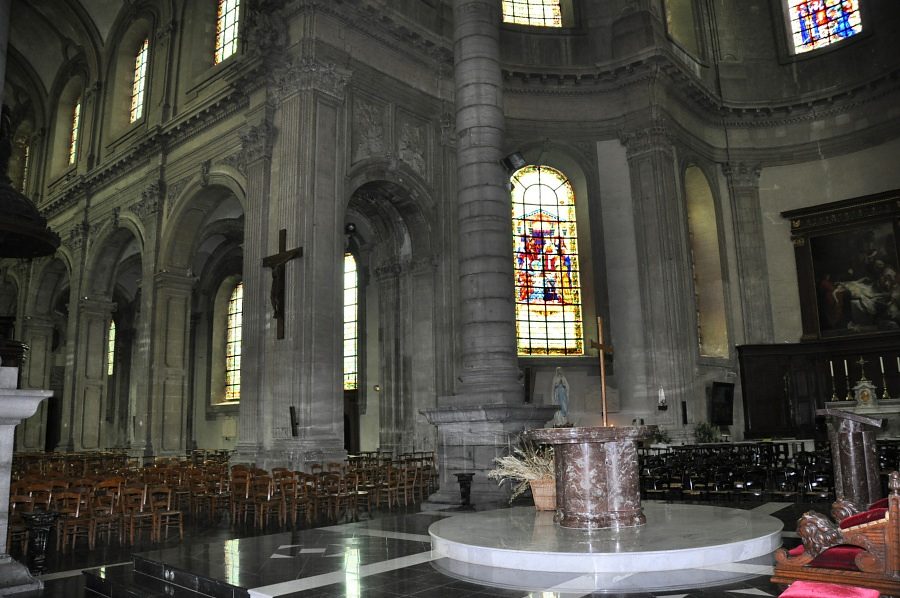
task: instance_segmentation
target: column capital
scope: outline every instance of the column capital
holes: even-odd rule
[[[107,317],[115,311],[117,307],[116,303],[110,300],[110,298],[103,296],[84,296],[79,301],[79,313],[98,315]]]
[[[618,136],[626,151],[626,155],[629,159],[652,151],[673,151],[673,141],[671,129],[661,120],[653,120],[640,127],[621,130]]]
[[[302,91],[319,91],[343,102],[346,87],[351,77],[351,71],[337,66],[333,63],[325,63],[313,57],[304,57],[297,60],[292,60],[274,68],[270,76],[269,87],[274,97],[278,100],[283,100]]]
[[[759,180],[762,168],[759,163],[736,162],[727,162],[722,165],[722,169],[728,180],[730,185],[735,188],[758,188]]]
[[[188,271],[172,271],[164,270],[157,272],[154,276],[154,284],[157,289],[167,289],[189,291],[191,290],[196,281],[195,277]]]

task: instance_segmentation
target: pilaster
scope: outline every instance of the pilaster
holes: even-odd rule
[[[641,308],[644,324],[645,380],[636,379],[635,399],[643,399],[643,408],[653,410],[659,388],[663,388],[669,401],[677,405],[683,399],[693,404],[695,397],[692,374],[696,351],[692,350],[689,340],[696,337],[693,322],[695,310],[686,229],[684,207],[677,194],[674,149],[665,121],[654,119],[639,124],[622,133],[620,137],[625,148],[631,181]]]
[[[765,245],[762,241],[764,235],[759,193],[760,165],[737,162],[722,165],[728,181],[732,210],[740,296],[743,344],[773,343],[774,335]]]
[[[97,450],[105,447],[104,429],[105,417],[105,402],[108,394],[105,356],[107,336],[110,319],[115,309],[115,304],[105,297],[84,297],[78,304],[77,318],[79,322],[74,365],[75,371],[75,450]]]
[[[24,315],[21,338],[29,348],[27,357],[21,373],[21,388],[50,388],[50,381],[51,354],[53,334],[53,320],[46,316]],[[46,402],[40,402],[34,415],[24,420],[20,425],[16,437],[18,451],[43,451],[45,447],[47,408]]]

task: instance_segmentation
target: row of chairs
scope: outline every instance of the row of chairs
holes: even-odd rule
[[[65,553],[70,546],[74,550],[77,539],[84,538],[90,549],[94,549],[98,535],[110,542],[114,535],[121,545],[127,539],[132,546],[143,530],[147,530],[151,541],[159,541],[173,529],[178,529],[179,539],[183,538],[183,513],[174,507],[173,490],[167,485],[128,484],[123,477],[113,476],[88,485],[82,478],[78,486],[68,487],[59,480],[44,482],[36,481],[16,483],[10,497],[10,512],[8,536],[8,546],[18,544],[23,553],[27,552],[28,529],[25,514],[42,510],[57,514],[56,527],[57,549]]]

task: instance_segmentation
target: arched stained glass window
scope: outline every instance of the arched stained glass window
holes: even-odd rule
[[[78,98],[72,110],[71,118],[70,139],[68,155],[68,164],[73,165],[76,161],[80,127],[81,105],[81,98]]]
[[[237,50],[239,18],[239,10],[240,0],[218,0],[215,55],[214,60],[214,64],[219,64],[234,54]]]
[[[859,0],[787,0],[789,19],[795,53],[801,53],[827,46],[860,33],[862,28],[859,6]]]
[[[512,177],[512,211],[518,354],[523,355],[580,355],[584,353],[575,201],[573,187],[561,171],[545,166],[530,165],[518,170]]]
[[[343,390],[354,390],[358,388],[358,293],[358,272],[355,257],[350,253],[345,253],[344,259],[343,340]]]
[[[130,123],[133,123],[142,117],[144,105],[147,65],[149,49],[149,40],[145,38],[136,56],[133,77],[130,117]]]
[[[225,396],[225,401],[236,401],[240,400],[242,327],[242,309],[243,287],[242,283],[238,283],[234,288],[229,299],[227,311],[226,341]]]
[[[530,26],[553,27],[563,27],[560,0],[502,0],[502,6],[503,22]]]
[[[107,352],[107,375],[111,377],[114,373],[115,355],[116,333],[116,326],[114,320],[111,320],[108,329]]]

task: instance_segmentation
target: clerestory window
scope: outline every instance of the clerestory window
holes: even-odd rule
[[[78,98],[72,110],[71,117],[70,138],[68,156],[68,165],[74,165],[76,161],[79,140],[81,113],[82,102],[81,98]]]
[[[560,0],[502,0],[502,6],[503,22],[529,26],[550,27],[563,27],[563,18]]]
[[[798,54],[825,47],[856,35],[862,32],[862,23],[860,13],[859,0],[786,0],[787,4],[788,17],[792,38],[794,53]]]
[[[240,0],[218,0],[215,53],[214,58],[214,64],[219,64],[237,52],[238,39],[239,15]]]
[[[350,253],[345,253],[344,260],[343,336],[343,390],[354,390],[358,388],[358,355],[359,325],[358,304],[359,300],[358,285],[358,272],[355,257]]]
[[[242,320],[243,285],[240,281],[235,286],[230,295],[227,308],[226,343],[225,358],[226,362],[225,373],[225,401],[238,401],[240,397],[241,375]]]
[[[142,117],[145,103],[146,76],[149,50],[149,39],[145,38],[142,43],[135,59],[131,100],[130,118],[129,122],[134,123]]]

